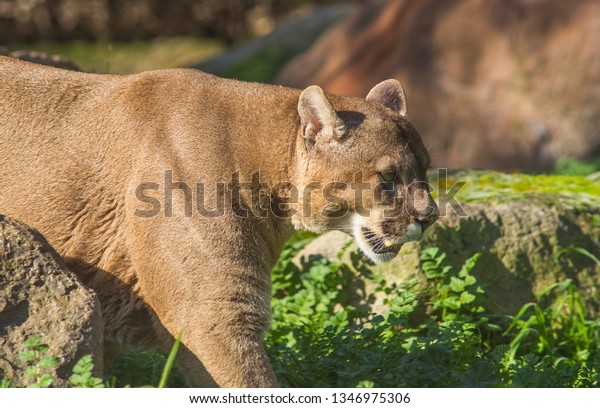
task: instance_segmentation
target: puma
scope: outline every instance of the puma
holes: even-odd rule
[[[102,304],[106,345],[169,348],[181,330],[183,339],[177,361],[192,386],[273,387],[278,385],[261,340],[270,320],[270,272],[285,242],[298,229],[320,232],[334,228],[352,234],[365,254],[378,263],[393,258],[405,242],[418,239],[437,217],[437,207],[430,195],[426,174],[430,159],[416,131],[407,119],[405,94],[398,80],[387,80],[375,86],[365,99],[326,95],[317,85],[302,90],[223,79],[193,70],[165,70],[122,76],[81,73],[0,57],[0,213],[16,218],[40,230],[83,282],[96,291]]]

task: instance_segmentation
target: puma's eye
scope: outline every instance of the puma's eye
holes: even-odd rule
[[[397,172],[394,170],[387,170],[385,171],[380,173],[380,176],[383,181],[387,182],[391,182],[395,180],[396,180]]]

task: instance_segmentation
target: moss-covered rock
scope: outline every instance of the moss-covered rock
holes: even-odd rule
[[[466,182],[456,196],[454,206],[442,204],[446,194],[440,194],[443,215],[420,242],[405,245],[398,256],[389,263],[374,265],[360,263],[362,269],[381,273],[390,281],[404,281],[416,276],[423,284],[426,280],[419,269],[419,256],[422,249],[428,247],[438,247],[447,254],[447,261],[457,270],[463,262],[478,252],[482,254],[473,272],[486,291],[485,307],[492,312],[513,314],[524,304],[532,300],[551,284],[571,278],[580,289],[590,316],[597,316],[600,312],[600,302],[597,289],[600,285],[600,264],[588,256],[565,248],[583,248],[596,258],[600,258],[600,187],[595,176],[587,177],[512,175],[490,172],[464,172],[445,177],[433,177],[433,185],[440,191],[449,191],[456,180]],[[297,258],[300,263],[316,256],[324,256],[333,259],[351,239],[341,232],[331,232],[316,239],[303,250]],[[345,255],[345,261],[356,264],[350,257],[356,247],[351,245]],[[359,276],[362,281],[366,270],[361,270]],[[370,287],[367,278],[365,286]]]

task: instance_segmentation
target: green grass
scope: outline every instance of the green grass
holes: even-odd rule
[[[191,37],[173,37],[171,38],[159,38],[152,40],[136,41],[124,43],[118,42],[88,41],[68,41],[64,42],[48,41],[41,41],[26,43],[8,44],[11,50],[25,49],[45,52],[60,55],[68,58],[85,71],[124,74],[156,69],[183,67],[188,66],[217,55],[225,49],[225,45],[217,40],[204,39]]]

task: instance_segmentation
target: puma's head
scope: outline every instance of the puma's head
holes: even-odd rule
[[[319,232],[330,229],[338,229],[352,234],[363,252],[376,263],[393,259],[405,242],[420,239],[422,232],[438,218],[438,207],[431,197],[426,172],[431,160],[418,134],[407,118],[406,100],[401,84],[395,80],[387,80],[375,86],[365,99],[326,96],[319,86],[311,86],[301,93],[298,106],[301,123],[297,153],[299,160],[298,176],[299,206],[292,217],[294,226]]]

